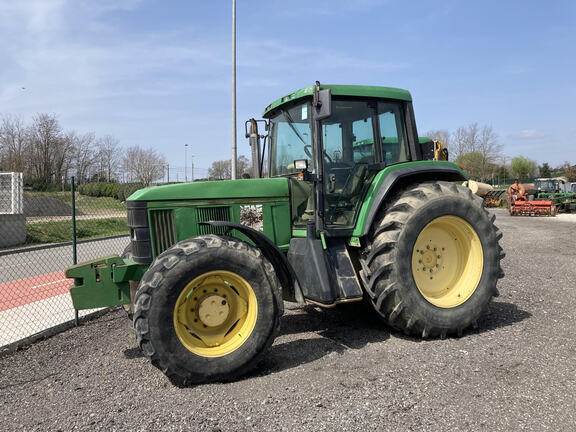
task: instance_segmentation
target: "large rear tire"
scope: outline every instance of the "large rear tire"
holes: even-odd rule
[[[279,283],[271,265],[262,255],[259,250],[236,239],[208,235],[180,242],[158,256],[143,278],[136,295],[134,324],[139,345],[146,356],[175,383],[181,385],[194,384],[212,381],[226,381],[240,377],[256,366],[258,360],[271,345],[278,331],[283,308]]]
[[[476,325],[478,319],[485,310],[493,297],[498,295],[496,285],[499,278],[504,276],[499,262],[505,255],[498,243],[502,235],[493,223],[495,218],[482,207],[482,200],[466,188],[455,183],[441,182],[431,182],[418,184],[402,192],[381,213],[373,228],[371,237],[362,257],[362,277],[370,302],[379,315],[391,326],[408,334],[420,335],[424,338],[456,334],[461,335],[466,328]]]

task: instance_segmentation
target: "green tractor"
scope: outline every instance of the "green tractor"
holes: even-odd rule
[[[186,384],[235,379],[255,367],[278,334],[284,301],[330,308],[342,303],[364,302],[384,323],[406,334],[426,338],[459,335],[477,321],[497,292],[497,280],[503,276],[500,261],[505,254],[499,244],[502,235],[494,225],[494,217],[483,209],[482,200],[461,184],[466,178],[459,168],[446,160],[437,160],[428,140],[418,139],[410,92],[401,89],[366,86],[314,84],[276,100],[264,109],[264,120],[249,120],[246,125],[253,158],[253,178],[246,179],[166,185],[139,190],[127,199],[131,245],[124,257],[108,257],[71,267],[66,274],[75,281],[70,293],[77,310],[124,305],[131,310],[138,344],[152,363],[177,383]]]
[[[554,204],[557,212],[572,212],[576,211],[576,188],[564,177],[557,177],[553,178],[539,178],[535,179],[535,196],[539,199],[551,200]]]

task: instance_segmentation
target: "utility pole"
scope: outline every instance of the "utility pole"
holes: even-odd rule
[[[184,166],[184,170],[185,182],[189,181],[188,180],[187,175],[187,154],[188,144],[185,144],[185,151]]]
[[[231,178],[236,180],[237,162],[237,122],[236,89],[236,0],[232,0],[232,148],[231,171]]]

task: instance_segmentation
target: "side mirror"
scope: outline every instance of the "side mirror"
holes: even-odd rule
[[[314,95],[313,104],[313,112],[315,120],[321,120],[327,118],[331,116],[331,107],[332,109],[331,100],[331,92],[329,88],[324,90],[319,90],[315,91]]]

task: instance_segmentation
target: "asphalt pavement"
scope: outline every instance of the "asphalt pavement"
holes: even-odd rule
[[[71,281],[65,278],[64,270],[72,264],[72,245],[65,245],[56,247],[21,249],[7,255],[0,256],[0,348],[74,319],[75,313],[68,291]],[[122,237],[103,239],[79,243],[77,249],[79,262],[94,259],[104,256],[121,254],[129,241],[129,237]]]
[[[18,249],[9,254],[0,256],[0,283],[18,279],[22,279],[54,272],[62,271],[72,264],[72,247],[69,243],[63,246],[39,248],[34,247]],[[79,262],[97,258],[102,256],[120,254],[129,242],[129,236],[124,236],[120,237],[110,238],[83,242],[78,243],[77,247],[78,259]]]
[[[576,423],[576,274],[575,221],[553,218],[510,218],[505,211],[497,211],[497,225],[504,231],[503,244],[507,254],[503,264],[506,276],[499,284],[501,296],[492,303],[478,330],[466,332],[462,338],[422,341],[396,334],[353,306],[321,311],[314,309],[288,310],[283,319],[281,334],[255,373],[238,382],[183,388],[174,387],[138,350],[128,321],[119,310],[0,359],[0,430],[93,430],[300,431],[371,431],[375,430],[412,431],[478,430],[483,431],[573,431]]]

